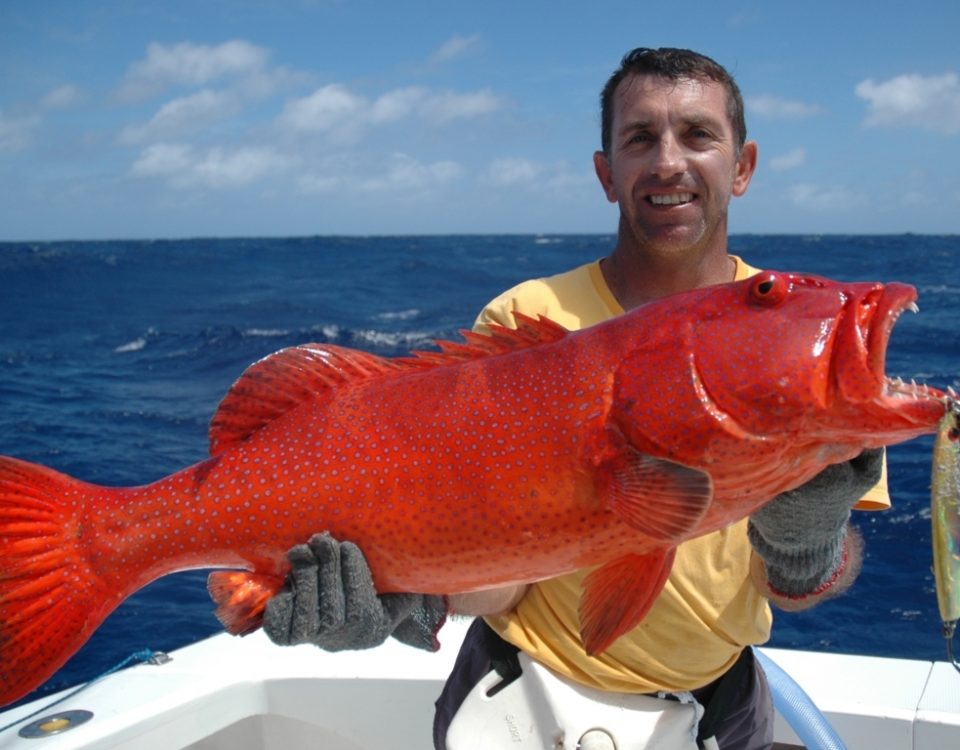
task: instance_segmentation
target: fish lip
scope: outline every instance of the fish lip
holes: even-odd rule
[[[844,398],[852,403],[863,403],[882,397],[889,390],[892,395],[903,392],[893,379],[888,378],[885,373],[886,354],[891,333],[899,317],[907,310],[916,310],[916,291],[912,286],[895,282],[885,285],[874,285],[865,290],[849,290],[842,311],[838,338],[834,343],[833,364],[836,385]]]
[[[867,297],[877,297],[869,327],[867,340],[868,364],[878,383],[884,383],[887,379],[885,372],[886,355],[892,331],[901,315],[907,310],[918,311],[916,304],[917,293],[913,287],[905,284],[892,283],[883,287],[877,292],[868,293]]]
[[[856,304],[868,306],[868,315],[862,325],[866,352],[865,365],[875,385],[875,398],[894,408],[906,406],[910,402],[918,405],[927,401],[931,407],[942,408],[944,394],[935,388],[913,382],[906,382],[900,378],[887,375],[885,369],[887,352],[892,331],[900,317],[906,312],[919,313],[916,290],[910,285],[894,282],[869,291]]]

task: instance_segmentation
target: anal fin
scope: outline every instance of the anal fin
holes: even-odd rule
[[[649,611],[664,585],[672,568],[676,547],[669,548],[647,554],[629,554],[612,561],[590,573],[584,580],[579,610],[582,643],[590,656],[604,652],[619,637],[639,624]]]
[[[283,584],[283,579],[273,575],[242,571],[215,571],[209,575],[207,585],[210,596],[217,605],[215,615],[227,631],[234,635],[246,635],[261,627],[267,601],[279,591]]]

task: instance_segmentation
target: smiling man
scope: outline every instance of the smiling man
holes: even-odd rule
[[[767,641],[772,623],[769,601],[789,610],[808,608],[843,591],[859,571],[860,544],[847,519],[858,500],[875,509],[889,505],[879,450],[825,470],[807,484],[777,497],[747,520],[679,545],[670,577],[645,619],[601,654],[589,656],[580,641],[578,605],[586,570],[536,583],[443,597],[396,594],[377,596],[361,550],[323,535],[292,551],[293,585],[268,603],[265,629],[279,643],[312,642],[329,649],[370,647],[391,636],[424,648],[435,648],[435,634],[449,611],[478,616],[468,632],[454,669],[437,704],[433,741],[437,750],[509,746],[516,738],[492,745],[484,729],[492,671],[505,682],[524,681],[511,695],[537,695],[547,675],[580,691],[601,691],[572,713],[591,717],[610,693],[638,695],[691,694],[706,710],[699,724],[700,746],[734,750],[758,750],[772,745],[773,709],[767,682],[749,647]],[[758,271],[727,251],[728,205],[746,192],[757,163],[757,145],[747,141],[742,99],[736,83],[718,63],[690,50],[639,48],[627,54],[606,85],[601,96],[602,149],[593,155],[596,172],[607,199],[620,206],[617,242],[608,256],[555,276],[523,282],[494,299],[478,316],[477,329],[492,323],[515,327],[513,312],[546,316],[571,330],[593,325],[670,293],[742,279]],[[632,737],[618,737],[619,746],[685,750],[694,746],[689,721],[668,738],[646,734],[639,718]],[[659,713],[676,713],[677,701],[650,697]],[[523,708],[510,702],[498,716],[511,715]],[[654,733],[673,721],[655,719]],[[543,729],[532,716],[517,721]]]

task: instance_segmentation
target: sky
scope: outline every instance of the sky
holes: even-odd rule
[[[0,0],[0,240],[107,239],[263,236],[489,233],[613,233],[618,209],[606,201],[593,172],[592,154],[599,146],[599,91],[626,51],[638,46],[687,47],[711,56],[734,74],[745,97],[749,137],[759,143],[760,163],[747,195],[732,202],[730,230],[735,233],[960,233],[960,4],[956,0],[685,2],[522,0],[375,2],[364,0],[87,0]]]

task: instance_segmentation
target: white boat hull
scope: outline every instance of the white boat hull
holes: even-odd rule
[[[430,655],[391,641],[376,650],[330,654],[310,646],[278,648],[260,632],[241,639],[222,634],[173,652],[171,661],[162,665],[143,664],[110,675],[49,710],[0,733],[0,750],[260,750],[267,747],[288,750],[427,750],[431,747],[433,704],[453,663],[467,623],[454,621],[444,628],[440,653]],[[764,649],[813,699],[851,750],[942,750],[960,747],[960,675],[948,663]],[[38,740],[19,737],[18,730],[41,716],[72,710],[92,711],[94,717],[76,728]],[[58,696],[51,696],[0,714],[2,727],[50,703]],[[799,740],[781,716],[777,717],[776,740],[786,746],[799,746]]]

